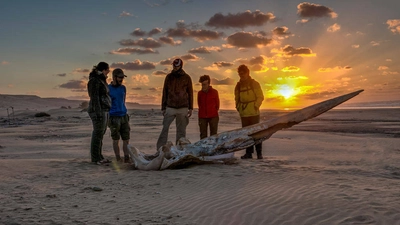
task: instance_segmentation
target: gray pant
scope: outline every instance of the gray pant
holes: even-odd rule
[[[182,137],[186,137],[186,128],[189,122],[189,118],[187,116],[188,112],[188,108],[180,108],[178,109],[166,107],[166,112],[163,119],[163,127],[157,142],[157,150],[162,146],[166,144],[168,140],[168,134],[169,128],[174,119],[176,119],[176,143]]]

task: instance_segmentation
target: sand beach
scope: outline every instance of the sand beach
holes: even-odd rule
[[[235,152],[236,160],[228,164],[195,165],[182,169],[158,171],[136,171],[131,165],[113,162],[110,166],[91,165],[89,155],[90,139],[92,128],[89,116],[78,108],[77,102],[63,102],[62,105],[31,99],[15,109],[14,116],[8,117],[5,107],[1,109],[0,120],[0,224],[191,224],[252,225],[263,224],[400,224],[400,108],[374,109],[335,109],[288,129],[279,131],[263,143],[264,160],[241,160],[244,151]],[[147,153],[154,153],[156,141],[161,129],[162,116],[158,108],[130,108],[131,122],[131,144]],[[234,110],[221,110],[219,132],[240,128],[240,118]],[[196,109],[187,129],[189,141],[196,142],[199,138]],[[103,155],[115,161],[109,129],[104,138]],[[262,120],[266,120],[288,113],[284,111],[263,110]],[[171,126],[169,140],[175,140],[175,126]],[[35,117],[35,112],[47,112],[50,117]]]

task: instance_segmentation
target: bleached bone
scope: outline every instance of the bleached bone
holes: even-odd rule
[[[142,170],[160,170],[172,168],[178,168],[188,164],[206,162],[222,156],[231,157],[235,151],[241,150],[259,143],[269,138],[276,132],[282,129],[287,128],[317,116],[356,96],[364,90],[354,92],[321,102],[285,115],[257,124],[233,130],[220,133],[198,141],[192,144],[184,140],[180,143],[185,143],[184,145],[174,146],[169,142],[158,150],[156,154],[150,155],[143,154],[136,148],[132,146],[127,146],[133,160],[136,168]]]

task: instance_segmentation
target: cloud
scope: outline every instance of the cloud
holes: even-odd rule
[[[216,51],[220,52],[222,51],[220,47],[212,46],[208,47],[203,46],[196,48],[194,48],[192,49],[187,52],[191,53],[208,54],[212,52],[212,51]]]
[[[220,80],[213,78],[211,78],[211,84],[216,85],[235,85],[236,83],[237,82],[233,79],[228,77],[227,78]]]
[[[120,17],[133,17],[133,14],[123,11],[119,16]]]
[[[320,68],[319,67],[318,72],[335,72],[347,70],[351,70],[353,69],[349,66],[342,67],[340,66],[335,66],[337,67],[329,68],[330,67],[326,68]]]
[[[268,45],[272,43],[272,39],[269,39],[259,34],[254,34],[250,32],[247,32],[241,31],[228,36],[227,41],[228,44],[236,47],[251,48],[256,48],[260,46],[264,46]]]
[[[137,36],[141,37],[146,35],[146,32],[141,30],[140,28],[136,28],[132,33],[129,33],[133,36]]]
[[[179,58],[183,60],[185,66],[185,61],[197,61],[201,59],[202,58],[195,56],[197,55],[191,54],[187,54],[185,55],[171,57],[165,60],[159,61],[160,65],[171,65],[174,59]]]
[[[337,18],[337,14],[331,9],[325,6],[322,6],[322,5],[305,2],[301,3],[297,6],[298,11],[297,12],[297,13],[300,17],[305,18],[319,18],[324,17]]]
[[[169,0],[160,0],[158,1],[159,3],[153,1],[147,0],[143,0],[148,6],[153,7],[158,7],[166,5],[171,1]]]
[[[57,75],[55,76],[64,77],[68,74],[64,73],[59,73],[61,74],[55,74]]]
[[[223,32],[219,32],[210,30],[200,29],[191,29],[185,25],[182,21],[180,21],[176,24],[178,28],[171,28],[166,31],[166,36],[170,37],[193,38],[198,41],[201,42],[209,40],[216,40],[221,38],[224,34]]]
[[[371,41],[370,44],[375,47],[375,46],[379,46],[381,44],[379,42],[375,41]]]
[[[73,69],[73,73],[88,73],[91,71],[88,69],[84,69],[78,68],[74,70]]]
[[[77,90],[84,90],[88,87],[86,87],[87,83],[81,80],[71,80],[66,83],[64,83],[58,86],[61,88]]]
[[[284,67],[284,68],[280,70],[283,72],[297,72],[301,69],[299,67],[293,66],[289,66],[288,67]]]
[[[158,70],[156,72],[155,70],[152,74],[152,75],[157,76],[164,76],[168,74],[167,72]]]
[[[333,25],[328,27],[327,30],[329,32],[335,32],[341,29],[341,26],[338,24],[337,23],[333,24]]]
[[[7,61],[3,61],[2,60],[1,65],[9,65],[11,63]]]
[[[144,75],[138,74],[131,77],[131,78],[134,84],[137,85],[135,84],[147,85],[149,83],[149,79],[147,75]]]
[[[131,88],[131,90],[142,90],[142,88],[140,87],[135,87]]]
[[[160,28],[154,28],[148,32],[148,36],[150,36],[161,33],[162,31],[162,29]]]
[[[127,39],[126,39],[119,41],[119,44],[123,46],[138,46],[146,48],[158,48],[162,46],[160,42],[150,37],[145,39],[141,38],[137,40]]]
[[[275,17],[272,13],[264,13],[258,10],[252,12],[248,10],[241,13],[232,14],[230,13],[226,16],[221,13],[217,13],[208,20],[205,24],[207,26],[211,26],[217,28],[244,28],[250,26],[261,26],[270,21],[274,21]]]
[[[356,49],[360,47],[360,45],[352,45],[351,47]]]
[[[140,29],[141,28],[137,28],[131,33],[130,34],[130,35],[138,37],[142,37],[147,35],[148,36],[152,36],[158,34],[162,32],[162,29],[160,28],[154,28],[147,33],[147,32]]]
[[[309,48],[304,47],[296,48],[295,48],[290,45],[286,45],[286,46],[282,48],[279,50],[273,49],[272,52],[277,52],[283,54],[280,56],[301,56],[305,57],[307,56],[312,57],[316,56],[316,54],[311,52],[313,51]]]
[[[286,36],[291,34],[292,33],[288,32],[288,28],[285,26],[281,26],[283,27],[277,27],[272,30],[272,34],[274,35],[281,36]]]
[[[150,48],[143,49],[137,48],[120,48],[117,50],[115,50],[108,53],[113,54],[120,55],[137,54],[141,55],[144,54],[158,54],[159,52],[154,50]]]
[[[180,58],[184,61],[196,61],[200,60],[200,58],[193,54],[185,54],[187,55],[182,55]]]
[[[129,70],[151,70],[155,69],[155,63],[147,61],[142,62],[139,60],[135,60],[135,61],[123,63],[124,62],[112,63],[111,66],[113,68],[119,68]]]
[[[160,37],[159,40],[160,41],[166,44],[167,44],[174,46],[179,45],[183,42],[180,40],[174,41],[174,39],[170,37]]]
[[[388,25],[388,29],[395,34],[398,33],[400,34],[400,19],[393,19],[391,20],[387,20],[386,23]]]
[[[390,68],[386,66],[380,66],[379,65],[378,70],[387,70]]]
[[[214,62],[213,65],[216,65],[218,67],[230,67],[234,65],[233,63],[229,62],[220,61],[218,62]]]

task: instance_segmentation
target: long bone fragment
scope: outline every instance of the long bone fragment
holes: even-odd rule
[[[192,144],[190,143],[173,146],[171,142],[160,148],[156,154],[152,155],[148,155],[141,153],[136,147],[128,146],[128,149],[137,169],[146,170],[161,170],[171,168],[177,168],[192,163],[196,163],[210,161],[213,156],[224,155],[232,153],[241,150],[259,143],[270,138],[276,132],[282,129],[288,128],[319,115],[354,97],[364,90],[360,90],[354,92],[321,102],[305,108],[296,111],[261,123],[246,127],[220,133],[198,141]]]

